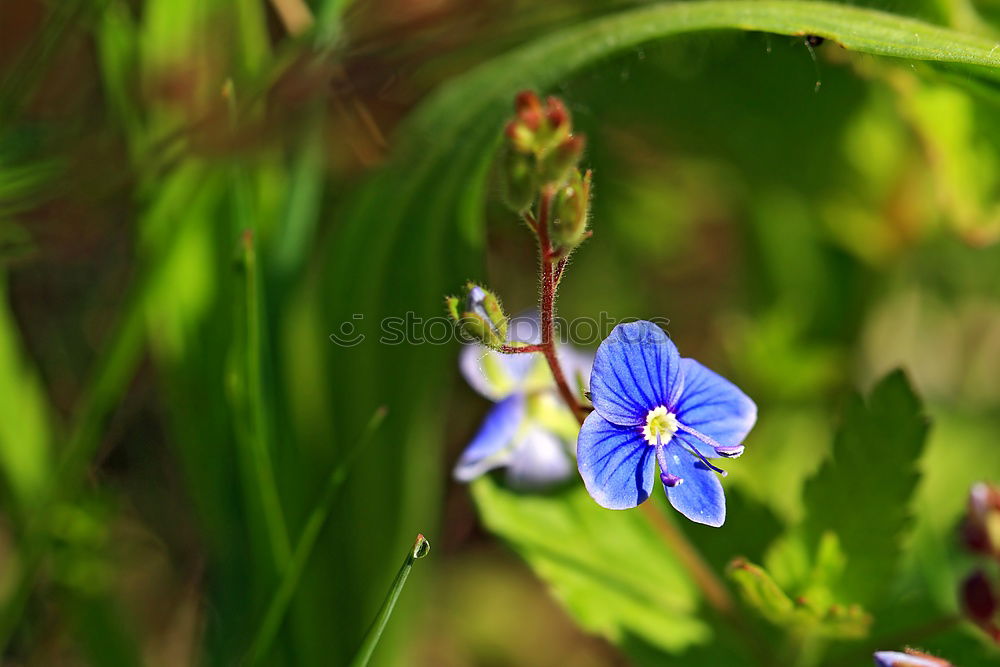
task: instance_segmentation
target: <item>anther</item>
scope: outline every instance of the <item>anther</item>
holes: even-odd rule
[[[728,446],[722,445],[710,437],[682,423],[677,422],[677,428],[693,436],[711,447],[721,456],[728,458],[734,458],[740,456],[746,448],[742,445],[738,445]]]
[[[660,476],[661,481],[665,486],[670,487],[675,487],[684,482],[683,478],[677,476],[670,473],[661,473]]]

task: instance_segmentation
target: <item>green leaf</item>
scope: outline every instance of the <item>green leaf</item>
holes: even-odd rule
[[[288,567],[291,556],[291,547],[284,513],[277,485],[271,451],[273,449],[263,359],[264,306],[260,287],[261,271],[257,258],[257,247],[252,231],[248,230],[242,234],[241,246],[243,302],[238,310],[236,328],[241,331],[236,337],[235,356],[239,358],[234,363],[233,411],[243,422],[239,430],[241,443],[247,458],[244,491],[249,496],[248,505],[260,507],[275,571],[281,572]],[[233,187],[239,201],[239,193],[248,194],[242,182],[236,181]],[[250,221],[250,211],[242,211],[236,215],[240,221]]]
[[[471,488],[482,518],[488,528],[502,538],[525,559],[584,628],[619,643],[631,635],[667,651],[677,652],[689,645],[707,641],[710,629],[696,617],[698,593],[674,555],[666,549],[646,518],[638,511],[617,512],[600,508],[579,484],[549,495],[524,495],[508,490],[489,477],[482,477]]]
[[[918,464],[922,455],[928,427],[920,402],[902,371],[896,371],[885,377],[872,391],[867,401],[858,396],[852,397],[844,414],[843,423],[836,437],[831,458],[807,484],[804,493],[806,517],[796,534],[804,540],[807,553],[819,553],[810,569],[796,568],[785,561],[788,572],[797,569],[806,574],[806,581],[798,582],[807,586],[817,578],[827,579],[836,600],[875,607],[882,604],[897,571],[902,541],[910,520],[911,499],[918,480]],[[835,533],[846,567],[823,542],[826,532]],[[773,552],[769,569],[776,572],[777,552]]]
[[[378,409],[372,417],[364,433],[360,436],[347,456],[335,466],[327,480],[320,500],[313,508],[296,544],[288,565],[282,573],[280,583],[273,596],[248,652],[246,663],[250,665],[260,664],[267,656],[276,635],[300,584],[304,570],[313,552],[332,505],[338,497],[338,491],[346,478],[352,465],[368,444],[385,417],[385,409]],[[418,536],[417,543],[427,545],[426,540],[421,542],[422,536]]]
[[[603,17],[556,33],[493,60],[447,86],[425,103],[411,119],[408,135],[412,140],[409,149],[430,148],[433,152],[423,156],[425,164],[455,149],[450,140],[468,131],[469,120],[485,121],[484,110],[505,111],[514,93],[521,88],[535,86],[544,87],[597,60],[650,41],[698,31],[729,29],[760,31],[792,35],[813,34],[827,38],[852,51],[900,58],[972,65],[989,69],[990,78],[997,80],[996,68],[1000,68],[1000,51],[993,40],[874,10],[823,2],[801,2],[790,0],[766,1],[714,1],[659,4]]]
[[[802,639],[822,637],[844,639],[867,637],[873,618],[858,605],[845,606],[830,602],[828,586],[834,573],[839,574],[843,564],[836,537],[831,533],[826,533],[821,540],[811,578],[811,588],[793,601],[789,595],[765,569],[743,559],[734,559],[728,570],[729,577],[736,584],[743,601],[773,624],[783,628]]]
[[[774,624],[784,624],[795,611],[795,606],[793,602],[763,568],[741,559],[735,559],[730,565],[728,572],[730,578],[737,586],[742,598],[747,605],[755,609]]]
[[[20,509],[29,510],[35,506],[47,484],[51,461],[50,408],[38,376],[25,354],[18,329],[8,306],[6,290],[7,280],[0,272],[0,394],[5,398],[0,403],[0,465],[5,479]]]

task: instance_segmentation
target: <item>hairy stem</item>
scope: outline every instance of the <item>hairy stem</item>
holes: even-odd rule
[[[541,318],[541,350],[546,359],[561,397],[577,418],[582,423],[586,416],[565,378],[556,354],[554,339],[554,315],[555,291],[557,280],[552,259],[552,249],[548,234],[548,217],[554,193],[551,188],[545,188],[540,199],[537,227],[539,243],[541,288],[540,302]]]

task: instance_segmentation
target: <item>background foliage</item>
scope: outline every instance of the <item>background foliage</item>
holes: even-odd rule
[[[3,471],[0,638],[14,662],[187,663],[343,664],[353,656],[414,533],[426,533],[436,549],[414,574],[375,660],[384,664],[602,664],[623,660],[661,664],[861,664],[876,649],[918,645],[964,665],[984,664],[997,653],[957,618],[956,586],[971,566],[954,537],[970,483],[1000,472],[1000,250],[998,86],[1000,7],[984,0],[897,2],[498,2],[178,0],[38,1],[0,4],[0,467]],[[497,201],[491,157],[513,94],[528,86],[562,95],[590,140],[586,163],[595,170],[594,239],[580,250],[560,291],[562,316],[667,317],[680,350],[726,373],[756,399],[762,417],[728,479],[731,514],[724,530],[681,526],[738,595],[747,626],[733,629],[711,617],[688,580],[638,515],[601,511],[576,484],[541,496],[518,496],[490,477],[465,488],[448,483],[448,471],[486,408],[456,377],[456,345],[378,344],[382,317],[441,315],[441,296],[468,278],[489,280],[516,312],[535,300],[532,244]],[[351,348],[330,341],[347,321],[368,337]],[[288,602],[270,642],[264,620],[277,597]],[[811,50],[804,34],[828,38]]]

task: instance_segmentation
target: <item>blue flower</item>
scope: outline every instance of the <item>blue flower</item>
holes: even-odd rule
[[[874,663],[878,667],[951,667],[950,663],[944,660],[931,655],[907,649],[907,652],[885,651],[878,651],[873,654]]]
[[[453,472],[456,481],[468,482],[495,468],[505,467],[508,482],[512,487],[524,490],[545,488],[569,478],[573,473],[572,446],[579,428],[572,413],[561,401],[544,357],[539,354],[501,354],[482,345],[468,345],[461,351],[460,368],[467,381],[477,392],[496,403],[461,456]],[[564,371],[571,383],[589,376],[593,358],[568,346],[558,346],[557,353]],[[536,316],[528,315],[510,319],[507,337],[509,343],[537,343],[540,339],[540,325]]]
[[[602,506],[611,509],[629,509],[645,501],[652,491],[656,463],[669,501],[674,508],[692,521],[718,527],[725,521],[725,497],[716,473],[725,474],[708,459],[737,457],[744,451],[741,443],[756,421],[756,404],[733,384],[692,359],[682,358],[664,331],[646,321],[618,325],[597,351],[589,383],[594,410],[587,418],[579,434],[577,453],[579,471],[591,496]]]

